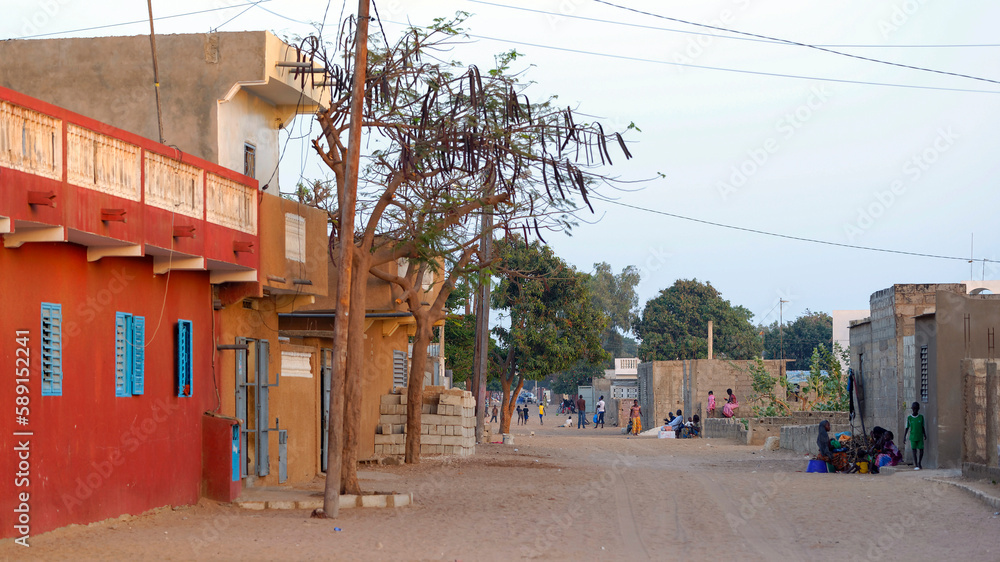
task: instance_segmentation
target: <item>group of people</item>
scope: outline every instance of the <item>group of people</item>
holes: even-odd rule
[[[527,425],[529,418],[529,408],[527,404],[522,405],[519,403],[516,408],[517,416],[517,425]],[[544,425],[545,406],[544,403],[539,402],[537,408],[539,420],[541,425]],[[494,423],[498,421],[499,410],[496,404],[492,408],[490,423]]]
[[[701,427],[700,424],[700,416],[696,414],[685,421],[683,415],[682,410],[677,410],[676,415],[668,412],[668,417],[664,419],[665,423],[662,429],[673,431],[676,438],[690,438],[700,436]]]
[[[896,466],[903,461],[903,453],[894,442],[893,432],[877,426],[871,432],[871,446],[863,451],[861,460],[871,463],[870,470],[875,472],[886,466]],[[838,434],[839,439],[830,437],[831,425],[827,419],[819,423],[817,445],[819,452],[815,459],[827,462],[837,472],[853,470],[849,459],[844,441],[849,440],[851,436]],[[921,470],[925,442],[927,435],[923,415],[919,413],[920,407],[919,402],[913,402],[911,406],[912,413],[907,417],[906,424],[902,441],[904,446],[908,435],[915,465],[914,470]]]
[[[721,411],[722,415],[727,418],[732,418],[735,414],[735,409],[739,407],[739,403],[732,389],[727,389],[727,396],[726,401]],[[709,417],[714,417],[716,410],[716,399],[714,395],[714,391],[709,391],[708,396],[708,405],[706,411]]]

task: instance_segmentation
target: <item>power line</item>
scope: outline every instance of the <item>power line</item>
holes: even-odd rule
[[[15,39],[29,39],[89,31],[132,25],[149,23],[147,19],[82,28],[30,35],[19,37]],[[221,7],[170,15],[157,17],[153,21],[158,21],[207,13],[238,8],[246,6],[252,6],[272,1],[273,0],[258,0],[260,1]]]
[[[500,42],[588,55],[665,65],[679,66],[683,67],[775,77],[812,80],[841,83],[915,89],[977,93],[1000,94],[1000,91],[940,87],[890,83],[830,78],[779,73],[775,73],[709,66],[658,60],[566,48],[472,34],[467,34],[471,38],[483,39]],[[408,25],[403,23],[386,20],[386,22],[401,25]]]
[[[726,39],[788,45],[787,41],[759,38],[722,35],[654,26],[567,14],[490,2],[482,0],[466,0],[472,3],[536,13],[559,17],[645,29]],[[967,48],[1000,47],[1000,44],[915,44],[893,45],[859,44],[815,44],[816,47],[843,48]]]
[[[731,33],[786,43],[792,45],[809,48],[846,57],[919,71],[966,78],[1000,85],[1000,81],[970,75],[915,66],[841,52],[829,48],[758,34],[739,31],[706,24],[698,23],[643,11],[637,9],[619,5],[603,0],[592,0],[595,2],[620,9],[670,21]]]
[[[928,258],[954,260],[967,262],[971,258],[939,255],[899,250],[863,246],[808,238],[725,224],[637,206],[609,199],[592,193],[592,196],[605,202],[637,210],[702,224],[756,234],[780,238],[844,248]],[[991,260],[983,258],[973,260],[1000,264],[1000,260]]]

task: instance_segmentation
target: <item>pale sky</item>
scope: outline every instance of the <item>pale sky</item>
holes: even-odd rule
[[[971,278],[999,279],[1000,261],[997,220],[1000,137],[991,125],[1000,122],[1000,83],[891,66],[793,45],[712,37],[702,34],[733,35],[660,18],[668,17],[827,48],[854,55],[1000,82],[1000,43],[994,25],[1000,18],[1000,3],[984,1],[878,0],[811,1],[807,0],[611,1],[650,14],[639,14],[591,0],[498,0],[494,3],[465,0],[386,0],[376,4],[388,36],[397,37],[403,21],[421,25],[461,10],[474,14],[465,25],[475,42],[457,47],[450,58],[490,68],[493,54],[516,47],[533,86],[526,92],[537,101],[553,94],[577,112],[598,117],[607,128],[622,129],[633,121],[643,132],[628,134],[634,159],[626,164],[620,157],[608,172],[628,180],[653,178],[631,193],[608,193],[626,206],[596,202],[596,224],[581,224],[570,237],[555,233],[546,237],[557,253],[583,271],[604,260],[617,271],[632,264],[641,268],[640,306],[681,277],[710,281],[728,300],[753,310],[759,323],[777,319],[776,303],[783,298],[786,320],[806,310],[866,309],[870,293],[897,283],[959,282]],[[148,22],[65,34],[80,28],[141,20],[147,17],[145,1],[43,0],[5,3],[0,38],[148,34]],[[247,10],[243,0],[154,2],[156,17],[230,6],[224,10],[156,21],[156,33],[203,33],[221,25],[221,31],[269,29],[282,36],[310,34],[308,22],[321,20],[328,3],[316,0],[269,0]],[[951,260],[873,252],[760,235],[677,219],[648,211],[659,211],[711,222],[829,242],[964,258]],[[302,173],[309,179],[323,176],[323,167],[303,159],[297,146],[282,160],[281,183],[287,191]],[[329,3],[326,33],[333,37],[344,1]],[[678,66],[672,62],[741,72]],[[345,11],[354,13],[358,2],[349,0]],[[798,75],[809,79],[752,74]]]

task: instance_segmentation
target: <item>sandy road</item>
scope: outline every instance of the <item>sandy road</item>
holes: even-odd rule
[[[890,475],[806,475],[804,458],[785,452],[771,453],[718,440],[625,439],[616,429],[582,430],[534,426],[513,429],[517,433],[535,430],[536,436],[517,435],[515,447],[484,445],[473,459],[430,460],[418,466],[379,467],[362,484],[376,491],[414,491],[417,505],[397,510],[345,510],[337,521],[312,520],[300,511],[251,512],[203,500],[201,505],[63,529],[32,538],[27,550],[6,541],[0,543],[0,559],[122,560],[127,559],[206,560],[500,560],[523,559],[562,560],[600,559],[665,560],[931,560],[1000,561],[1000,521],[987,506],[952,487],[932,484],[912,472]]]

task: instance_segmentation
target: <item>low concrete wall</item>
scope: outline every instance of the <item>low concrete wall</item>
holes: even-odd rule
[[[1000,468],[996,467],[990,467],[986,465],[977,463],[967,463],[962,464],[962,475],[966,478],[987,480],[991,480],[996,482],[1000,482]]]
[[[703,420],[703,425],[704,437],[709,438],[723,438],[736,440],[742,444],[747,443],[748,430],[744,428],[741,418],[712,418]]]
[[[819,421],[818,423],[807,425],[794,425],[784,426],[780,428],[780,445],[782,449],[789,450],[800,453],[809,454],[818,454],[817,440],[819,432]],[[850,425],[831,425],[831,429],[830,433],[831,437],[838,432],[851,431]]]

